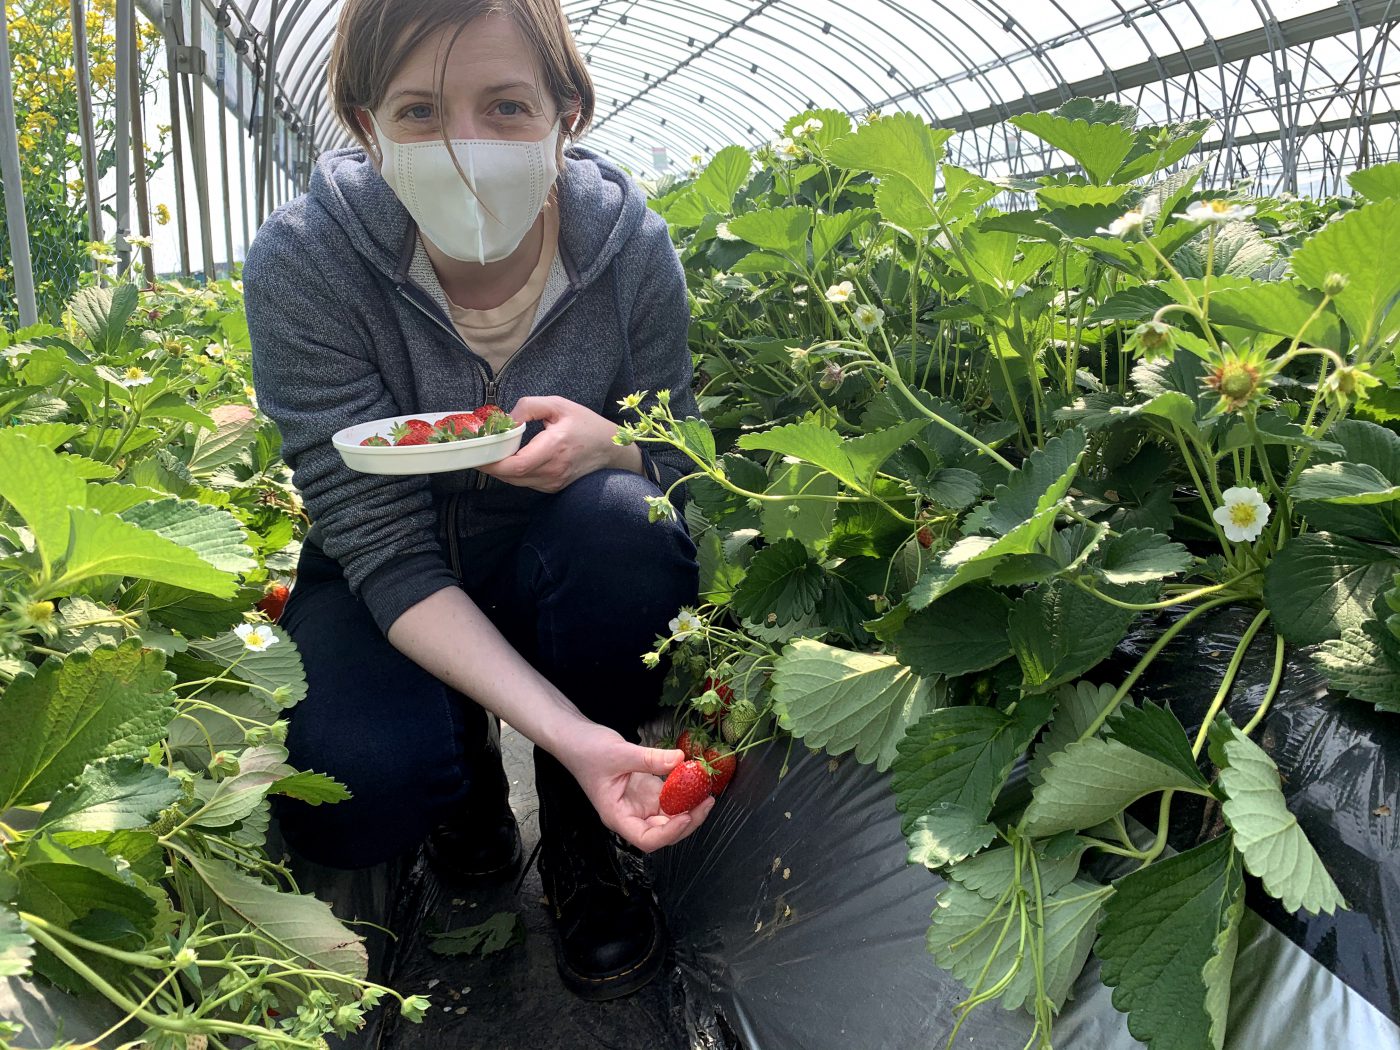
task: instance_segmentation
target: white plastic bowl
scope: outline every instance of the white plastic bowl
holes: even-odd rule
[[[334,433],[332,440],[347,466],[356,471],[374,474],[399,475],[445,472],[470,468],[499,461],[515,453],[519,447],[526,426],[522,423],[501,434],[449,442],[407,446],[362,446],[359,442],[375,434],[386,436],[395,425],[417,418],[435,424],[452,411],[401,415],[354,425]]]

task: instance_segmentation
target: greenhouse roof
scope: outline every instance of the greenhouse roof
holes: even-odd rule
[[[1313,188],[1332,171],[1395,153],[1397,63],[1388,35],[1400,15],[1394,0],[1053,0],[1035,4],[965,0],[564,0],[563,6],[595,79],[599,107],[587,143],[645,177],[682,169],[729,143],[758,144],[775,136],[786,118],[807,108],[836,107],[857,116],[872,110],[908,109],[959,132],[953,156],[986,171],[1044,170],[1054,157],[1027,157],[1019,136],[1000,122],[1011,114],[1053,107],[1075,96],[1113,97],[1139,106],[1146,119],[1163,124],[1211,116],[1217,125],[1207,141],[1224,177],[1273,176],[1281,188]],[[327,107],[325,69],[339,4],[336,0],[242,0],[231,31],[256,39],[255,53],[265,53],[271,35],[281,96],[320,150],[349,142]]]

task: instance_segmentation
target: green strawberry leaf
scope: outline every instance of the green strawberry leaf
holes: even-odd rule
[[[225,572],[243,574],[257,568],[257,561],[247,543],[247,536],[237,519],[227,511],[190,500],[165,499],[158,502],[141,504],[121,512],[122,519],[145,529],[195,553],[204,561]]]
[[[914,820],[906,836],[909,845],[908,862],[922,864],[933,870],[956,864],[983,849],[996,838],[996,828],[987,821],[987,812],[950,802],[938,802]]]
[[[692,189],[715,213],[728,214],[732,208],[734,196],[748,181],[753,162],[752,154],[744,146],[732,145],[717,151],[695,181]]]
[[[12,806],[51,801],[61,788],[77,779],[87,765],[105,757],[138,754],[161,739],[174,714],[169,687],[175,680],[164,668],[164,654],[143,650],[139,639],[131,639],[116,648],[100,648],[90,653],[73,653],[62,661],[50,658],[34,674],[17,676],[0,698],[0,723],[8,727],[0,737],[0,812]]]
[[[1116,123],[1091,123],[1083,119],[1071,119],[1053,112],[1040,112],[1013,116],[1007,121],[1016,127],[1037,137],[1073,158],[1084,170],[1094,184],[1107,184],[1122,165],[1136,141],[1135,130]]]
[[[1009,616],[1009,641],[1022,669],[1024,690],[1044,691],[1079,677],[1105,659],[1120,641],[1136,613],[1108,603],[1061,578],[1034,589],[1015,602]],[[1155,588],[1140,584],[1127,587],[1108,587],[1111,596],[1130,603],[1146,603],[1155,596]]]
[[[1140,753],[1175,770],[1202,788],[1207,787],[1207,781],[1201,773],[1191,750],[1191,744],[1181,723],[1168,708],[1146,700],[1140,707],[1124,705],[1108,720],[1107,727],[1111,737]]]
[[[1112,1005],[1128,1015],[1128,1032],[1154,1050],[1223,1050],[1231,977],[1244,901],[1240,859],[1228,835],[1137,870],[1117,881],[1107,903],[1095,949],[1104,983],[1113,988]]]
[[[1139,798],[1168,789],[1204,790],[1203,779],[1193,767],[1191,774],[1129,746],[1120,739],[1090,738],[1072,743],[1049,757],[1048,765],[1041,769],[1042,782],[1035,788],[1024,818],[1026,830],[1037,837],[1047,837],[1067,831],[1093,827],[1113,817]]]
[[[7,465],[0,472],[0,498],[12,506],[32,532],[36,547],[45,565],[53,565],[64,557],[70,539],[70,508],[86,506],[87,485],[77,468],[47,448],[21,433],[0,430],[0,461]]]
[[[1392,650],[1400,647],[1387,642],[1384,626],[1374,623],[1365,623],[1361,628],[1352,627],[1344,628],[1340,638],[1326,640],[1312,658],[1327,675],[1332,688],[1346,693],[1355,699],[1373,703],[1382,711],[1400,713],[1400,657],[1390,655]]]
[[[1386,550],[1342,536],[1320,532],[1294,538],[1270,560],[1264,579],[1264,599],[1278,632],[1295,645],[1310,645],[1341,637],[1346,628],[1360,628],[1371,615],[1372,604],[1400,567],[1400,560]]]
[[[1047,442],[1044,447],[1032,453],[1016,472],[1010,475],[1005,483],[996,487],[992,500],[970,515],[964,527],[966,532],[985,531],[1004,537],[1028,519],[1064,498],[1077,472],[1086,447],[1084,434],[1077,430],[1069,430]]]
[[[848,651],[808,639],[799,639],[788,645],[775,663],[772,679],[772,697],[781,725],[813,747],[822,747],[834,755],[853,750],[858,762],[873,763],[883,772],[894,761],[896,745],[905,735],[907,728],[943,700],[944,684],[940,679],[920,679],[890,656]]]
[[[733,608],[743,617],[763,624],[771,614],[776,625],[788,624],[807,616],[814,611],[823,589],[824,575],[820,564],[810,557],[804,545],[798,539],[788,538],[774,543],[760,551],[753,557],[745,577],[734,591]]]
[[[882,178],[904,180],[927,201],[933,198],[938,166],[942,160],[946,145],[955,132],[949,128],[933,128],[914,113],[902,112],[893,114],[878,121],[861,125],[856,131],[833,142],[827,149],[828,160],[839,167],[869,172]]]
[[[1350,329],[1352,339],[1366,349],[1395,332],[1397,318],[1391,310],[1400,294],[1400,272],[1386,263],[1388,248],[1400,238],[1400,200],[1392,198],[1369,204],[1346,213],[1335,221],[1327,223],[1291,254],[1290,263],[1294,273],[1304,285],[1322,290],[1332,274],[1347,277],[1347,285],[1333,301]]]
[[[923,677],[942,675],[951,677],[992,667],[1013,654],[1008,635],[1008,617],[1012,603],[999,592],[983,585],[964,588],[957,598],[938,602],[911,615],[894,637],[900,661]]]
[[[1375,468],[1367,464],[1336,462],[1309,467],[1301,473],[1293,489],[1294,497],[1300,501],[1317,501],[1342,505],[1370,505],[1400,501],[1400,485],[1395,485]]]
[[[898,743],[892,783],[906,836],[913,832],[920,817],[933,813],[936,819],[924,823],[919,849],[931,856],[935,851],[947,857],[942,863],[951,863],[970,853],[964,845],[976,838],[966,827],[962,810],[976,815],[985,822],[1014,764],[1050,714],[1051,700],[1045,697],[1030,697],[1019,701],[1009,713],[990,707],[943,708],[926,714]],[[935,834],[945,826],[956,835],[958,845],[948,843],[936,851],[927,837]]]
[[[729,220],[728,227],[731,233],[758,248],[767,250],[789,258],[805,257],[807,234],[811,224],[811,210],[804,207],[784,207],[755,211],[736,216]]]
[[[1038,744],[1028,764],[1028,778],[1033,787],[1041,783],[1052,756],[1078,740],[1106,707],[1116,691],[1114,687],[1107,685],[1097,687],[1085,681],[1059,686],[1054,717]],[[1122,704],[1131,704],[1131,697],[1125,697]]]
[[[991,900],[997,900],[1015,877],[1016,851],[1012,846],[1003,846],[978,854],[948,868],[946,874],[948,878]],[[1047,895],[1055,893],[1072,881],[1078,873],[1085,843],[1076,837],[1071,844],[1069,851],[1060,856],[1051,857],[1042,852],[1037,852],[1038,875],[1042,892]],[[1021,874],[1022,883],[1028,893],[1033,892],[1034,879],[1028,864],[1024,865]]]
[[[189,854],[186,858],[196,878],[188,880],[194,899],[186,903],[192,912],[209,911],[211,919],[226,921],[234,931],[249,928],[271,943],[249,948],[258,952],[275,951],[290,961],[317,969],[324,969],[363,980],[367,972],[367,955],[363,937],[348,930],[332,912],[329,905],[310,895],[283,892],[245,874],[221,860]]]
[[[1027,950],[1022,955],[1020,930],[1013,916],[1009,934],[1002,938],[1006,906],[997,907],[997,902],[954,881],[941,893],[925,943],[935,962],[972,990],[980,979],[988,985],[1015,971],[999,998],[1006,1009],[1016,1009],[1036,1000],[1036,975]],[[1077,877],[1053,893],[1047,893],[1043,903],[1044,993],[1057,1010],[1064,1005],[1094,942],[1095,927],[1113,890],[1086,879]]]
[[[1121,535],[1110,538],[1104,545],[1094,566],[1098,574],[1109,583],[1122,585],[1153,582],[1186,571],[1194,560],[1185,547],[1153,529],[1138,528],[1125,531]]]
[[[85,768],[78,780],[58,793],[42,815],[36,827],[53,831],[112,831],[141,828],[155,821],[161,811],[177,802],[182,796],[181,782],[160,767],[151,765],[134,756],[120,756],[96,761]]]
[[[286,762],[288,754],[285,748],[275,743],[247,749],[238,758],[238,773],[215,781],[200,781],[197,786],[203,804],[190,820],[193,825],[205,829],[219,829],[231,827],[243,821],[262,805],[271,786],[296,772]]]
[[[312,805],[345,801],[353,796],[345,785],[326,774],[309,771],[299,771],[284,777],[272,784],[267,794],[276,794],[294,798]]]
[[[1221,809],[1234,834],[1234,840],[1249,872],[1259,878],[1268,892],[1283,903],[1289,912],[1333,913],[1337,907],[1347,907],[1346,902],[1295,818],[1286,805],[1277,768],[1271,758],[1221,713],[1210,728],[1211,757],[1220,766],[1219,785],[1227,797]]]
[[[0,978],[23,977],[28,976],[33,952],[33,939],[25,932],[23,924],[15,912],[4,906],[0,906]]]
[[[261,651],[251,650],[233,630],[216,637],[191,641],[187,652],[172,659],[172,664],[182,672],[189,670],[194,678],[216,673],[225,679],[243,683],[263,700],[286,709],[305,699],[307,688],[305,673],[299,653],[284,630],[274,625],[258,625],[259,632],[277,639]],[[274,699],[273,693],[280,688],[283,692]]]

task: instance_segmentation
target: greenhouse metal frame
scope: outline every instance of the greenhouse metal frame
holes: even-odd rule
[[[975,0],[871,0],[798,4],[790,0],[567,0],[564,8],[594,75],[599,107],[585,143],[643,177],[664,175],[731,142],[760,144],[794,111],[831,104],[857,117],[872,111],[908,110],[958,132],[949,149],[953,161],[992,175],[1035,175],[1060,168],[1064,158],[1004,122],[1015,114],[1047,109],[1079,96],[1119,100],[1139,107],[1145,118],[1163,125],[1208,117],[1214,127],[1200,147],[1212,185],[1252,179],[1260,192],[1332,193],[1349,170],[1400,155],[1400,65],[1390,38],[1400,17],[1397,0],[1207,4],[1185,0],[1057,0],[1018,17],[1023,5]],[[180,101],[170,107],[180,273],[211,275],[241,255],[257,225],[272,209],[306,187],[317,154],[351,142],[332,115],[325,89],[326,63],[339,5],[321,0],[115,0],[119,62],[117,185],[130,186],[142,106],[133,105],[129,62],[137,13],[161,28],[169,81]],[[0,150],[21,317],[36,319],[7,52],[0,53],[5,79]],[[119,266],[132,256],[127,234],[150,235],[141,200],[113,193]],[[91,240],[105,239],[90,150],[85,161]],[[209,200],[210,167],[240,172],[238,185]],[[232,166],[225,127],[237,125],[237,164]],[[76,68],[88,66],[80,33],[74,39]],[[235,230],[232,193],[241,195],[241,228]],[[190,256],[191,232],[198,233],[199,258]]]

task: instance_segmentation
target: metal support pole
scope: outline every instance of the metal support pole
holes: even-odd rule
[[[151,218],[145,152],[143,97],[140,84],[140,48],[134,32],[131,41],[130,95],[133,101],[131,109],[131,127],[134,186],[137,211],[137,227],[140,235],[148,241],[151,239]],[[141,249],[145,275],[148,282],[154,282],[156,276],[153,247],[147,246]]]
[[[184,178],[184,152],[179,93],[179,75],[177,65],[178,43],[174,27],[182,14],[181,0],[167,0],[163,30],[167,63],[173,172],[175,183],[177,233],[181,274],[187,277],[191,275],[191,269]]]
[[[190,42],[186,51],[185,73],[191,96],[191,134],[196,196],[199,218],[203,267],[206,282],[216,279],[217,275],[214,259],[211,206],[209,190],[204,100],[205,91],[204,74],[206,56],[202,46],[203,34],[203,0],[191,0],[190,27]]]
[[[258,225],[262,224],[270,210],[268,206],[273,189],[272,172],[272,143],[274,112],[275,69],[277,44],[277,20],[282,0],[272,0],[272,4],[266,39],[266,52],[264,56],[264,71],[265,79],[262,90],[261,168],[259,174],[258,209]]]
[[[82,165],[84,189],[88,218],[89,240],[99,242],[104,240],[98,181],[98,172],[90,77],[90,62],[87,42],[85,5],[83,0],[71,0],[70,7],[80,130],[82,141]]]
[[[244,254],[251,240],[251,232],[249,220],[250,202],[248,187],[248,165],[246,149],[251,127],[245,128],[244,119],[246,68],[242,60],[235,50],[235,74],[237,78],[238,148],[238,163],[240,187],[240,207]]]
[[[226,266],[231,274],[234,260],[234,248],[231,209],[230,172],[227,136],[227,84],[229,47],[225,27],[219,27],[217,73],[219,157],[220,161],[224,241],[226,249]]]
[[[134,0],[117,0],[115,11],[115,35],[116,77],[114,92],[116,100],[115,131],[116,184],[115,191],[116,232],[115,243],[118,259],[118,274],[125,273],[130,266],[131,246],[127,239],[131,231],[130,219],[131,199],[131,142],[130,127],[131,111],[137,99],[130,89],[132,74],[135,23]]]
[[[12,269],[20,322],[23,327],[37,324],[38,319],[19,155],[18,139],[8,38],[8,23],[4,3],[0,1],[0,177],[3,181],[7,226],[10,244]]]

